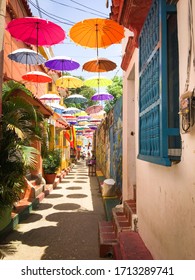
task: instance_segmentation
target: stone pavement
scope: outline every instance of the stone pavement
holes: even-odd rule
[[[102,197],[99,188],[99,184],[96,176],[89,177],[87,167],[84,160],[80,160],[73,168],[70,172],[57,186],[50,194],[45,197],[35,210],[31,212],[27,219],[18,224],[14,231],[8,234],[0,244],[0,249],[4,260],[93,260],[100,260],[99,252],[98,222],[105,219],[105,212]]]

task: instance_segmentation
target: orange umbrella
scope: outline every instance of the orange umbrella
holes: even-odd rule
[[[72,40],[77,44],[86,47],[93,48],[97,48],[97,57],[98,55],[98,48],[105,48],[113,44],[118,43],[119,43],[124,36],[124,27],[120,25],[116,22],[112,20],[108,19],[98,18],[94,18],[90,19],[87,19],[77,23],[70,29],[69,35]]]
[[[115,62],[112,61],[105,58],[96,58],[98,59],[93,59],[88,61],[83,64],[83,69],[90,72],[106,72],[114,70],[116,67],[117,66]]]

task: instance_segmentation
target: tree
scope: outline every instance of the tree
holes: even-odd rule
[[[123,85],[122,81],[122,77],[116,76],[111,80],[113,81],[112,85],[108,86],[107,88],[107,92],[113,95],[114,97],[114,99],[110,101],[106,102],[105,101],[105,105],[104,110],[107,112],[114,107],[115,102],[116,104],[117,99],[121,98]]]
[[[80,104],[82,103],[77,104],[73,103],[66,103],[66,98],[64,98],[64,104],[69,107],[75,107],[79,109],[85,109],[90,106],[94,104],[94,101],[91,100],[92,95],[96,92],[95,89],[92,88],[87,86],[83,86],[79,88],[73,88],[69,89],[69,92],[72,94],[78,94],[83,95],[86,99],[87,97],[87,101],[88,102]],[[74,76],[77,78],[83,80],[85,79],[81,76]]]

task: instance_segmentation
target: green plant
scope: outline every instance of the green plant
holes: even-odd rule
[[[29,144],[34,139],[40,139],[41,131],[40,123],[43,121],[42,117],[36,109],[22,97],[20,93],[32,96],[31,92],[26,89],[23,85],[13,81],[9,81],[3,84],[2,97],[3,114],[0,126],[0,210],[8,207],[12,207],[13,203],[19,200],[21,195],[24,191],[25,185],[25,174],[29,168],[34,169],[36,166],[36,156],[38,155],[38,151]]]
[[[61,151],[59,149],[56,149],[48,151],[47,155],[43,158],[43,165],[44,173],[47,174],[51,174],[56,173],[61,164]]]

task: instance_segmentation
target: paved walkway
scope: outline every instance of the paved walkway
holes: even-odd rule
[[[31,212],[30,216],[19,224],[15,230],[8,235],[4,241],[0,243],[0,248],[4,255],[4,260],[82,260],[95,260],[99,259],[98,221],[105,220],[105,213],[101,194],[99,191],[99,185],[96,177],[89,177],[85,161],[81,160],[73,168],[70,172],[52,192],[42,200],[37,209]]]

